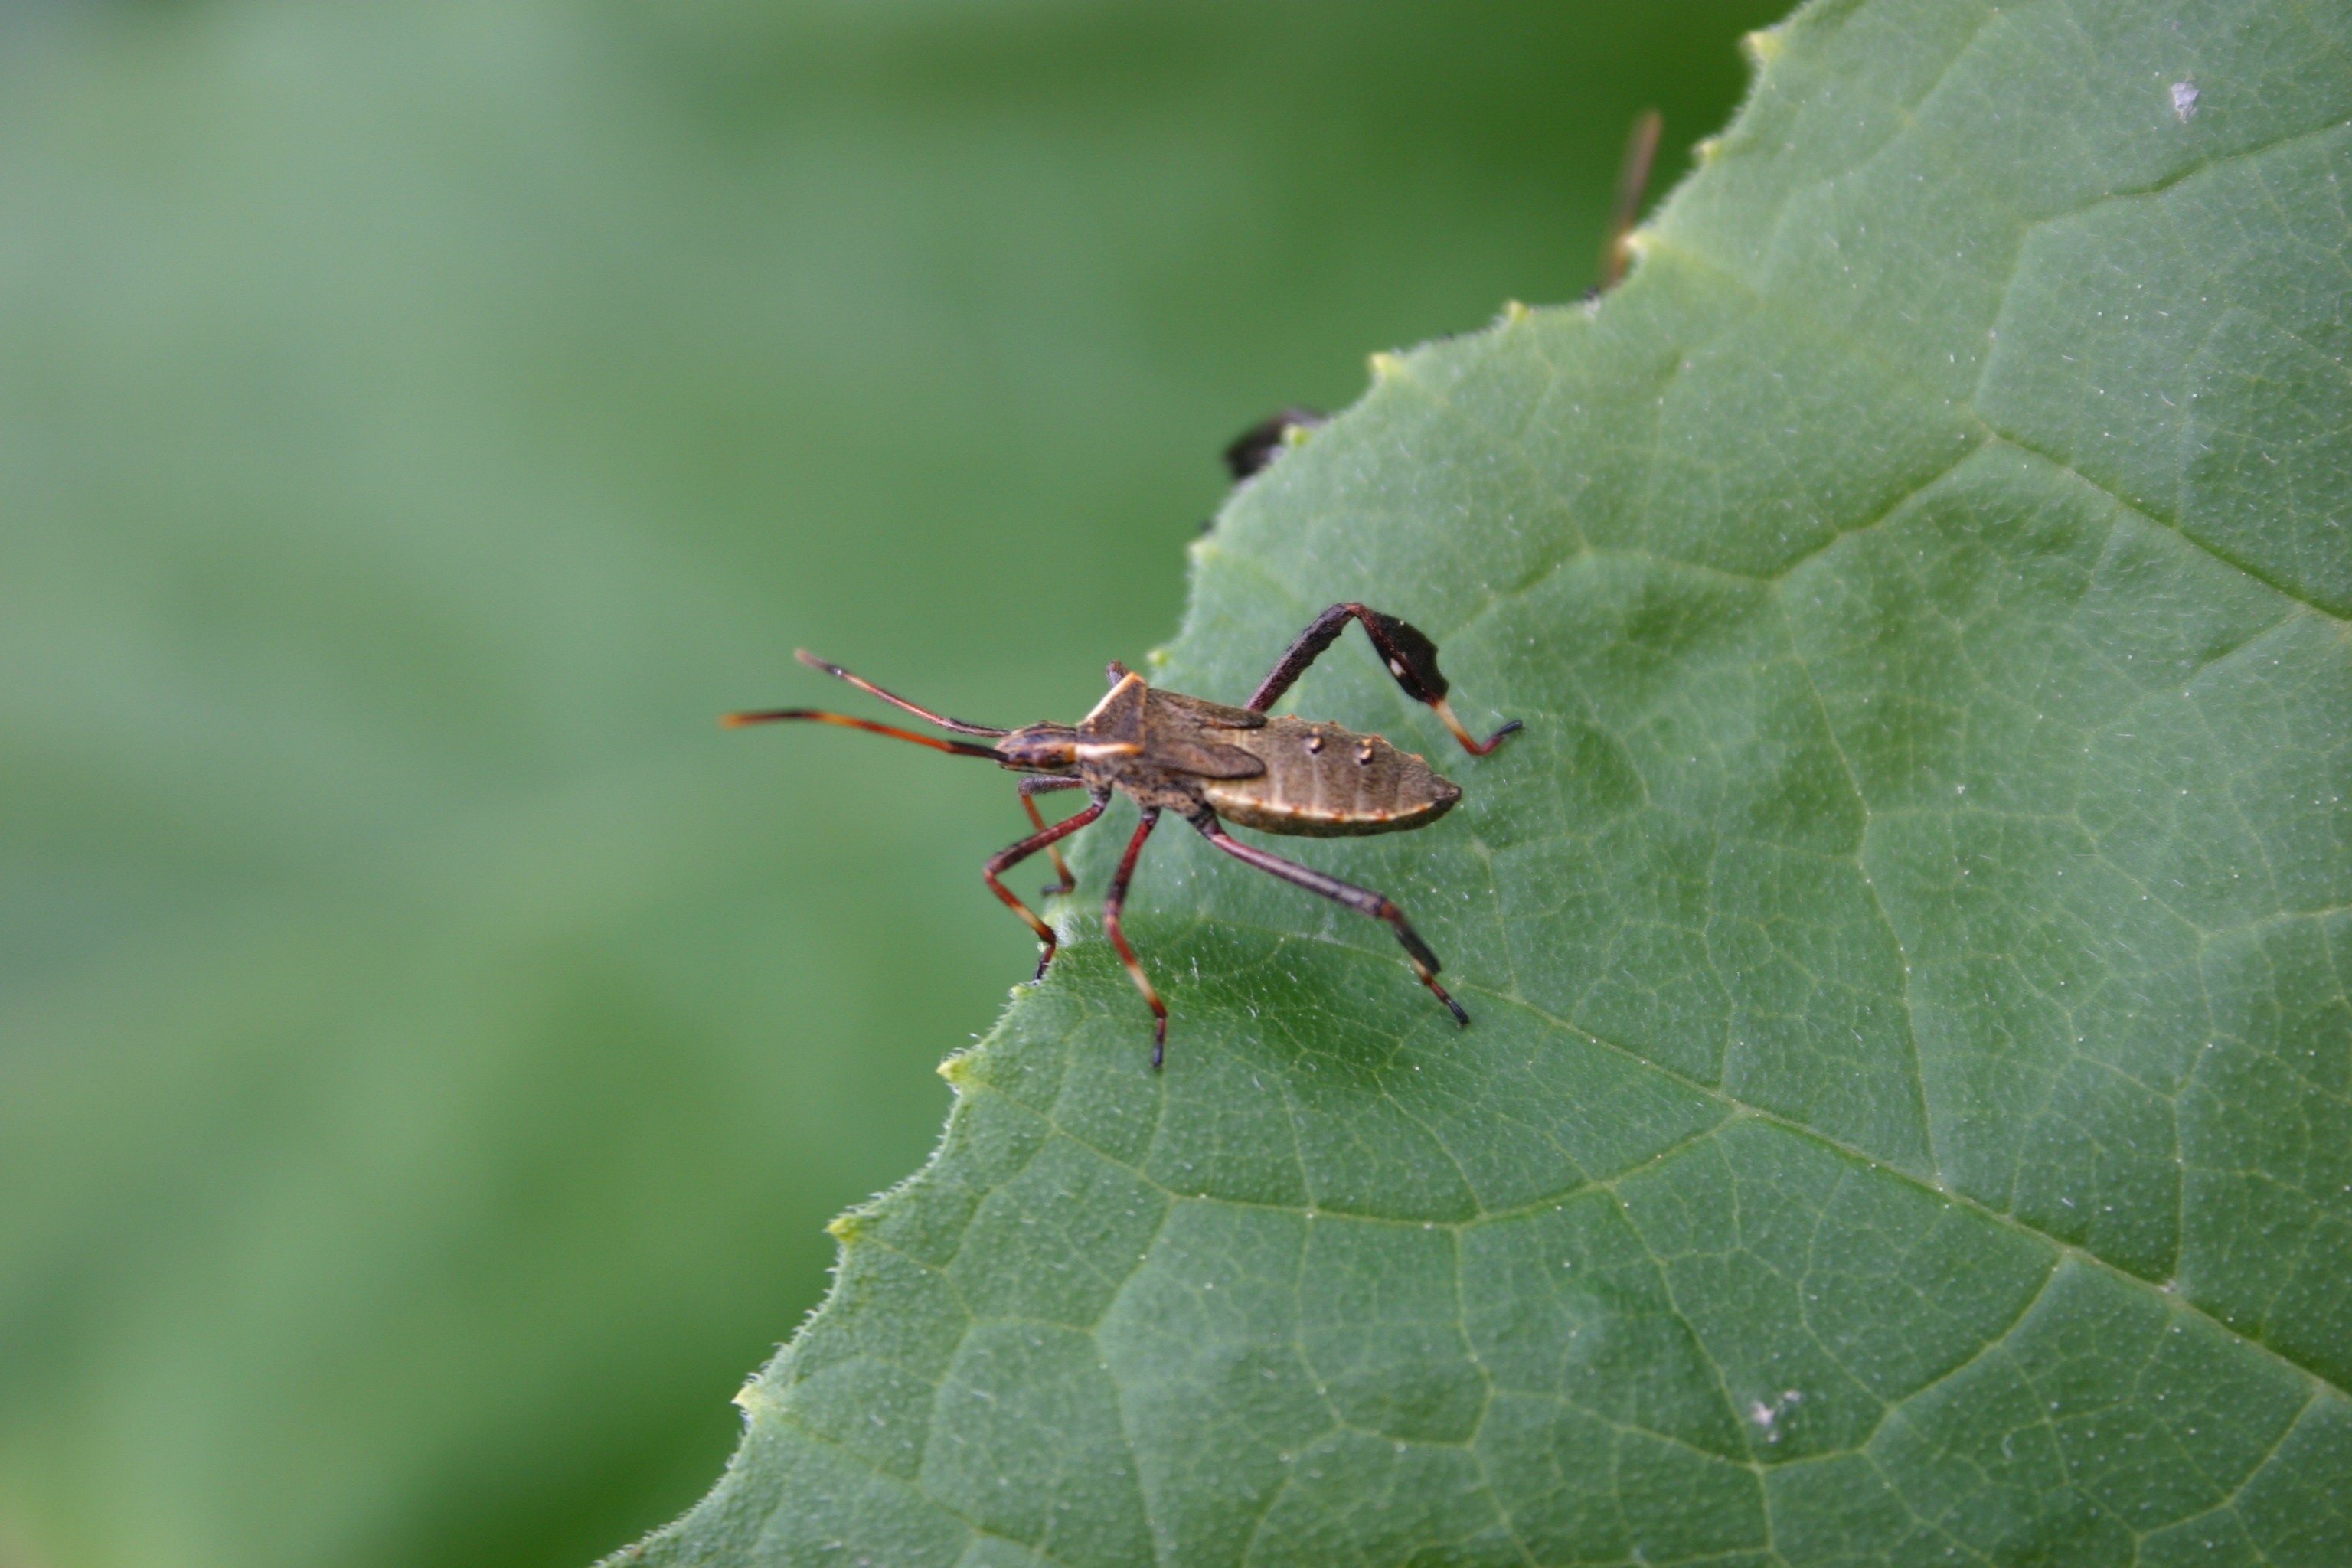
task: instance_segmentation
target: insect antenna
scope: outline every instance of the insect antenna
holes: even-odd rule
[[[794,656],[803,664],[843,680],[882,700],[950,731],[966,734],[998,737],[1010,733],[1007,730],[979,725],[933,712],[890,692],[838,666],[822,659],[803,649],[799,649]]]
[[[868,731],[949,752],[1001,760],[993,748],[945,740],[893,726],[826,710],[796,709],[789,710],[730,712],[720,717],[722,727],[738,728],[754,724],[786,721],[814,721]]]

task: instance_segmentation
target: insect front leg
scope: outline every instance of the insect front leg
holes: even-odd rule
[[[1254,711],[1265,711],[1340,635],[1350,619],[1360,621],[1391,673],[1407,695],[1430,706],[1463,746],[1475,756],[1491,752],[1503,738],[1522,727],[1519,721],[1509,721],[1482,742],[1474,739],[1454,713],[1446,698],[1451,686],[1438,668],[1436,646],[1427,636],[1407,623],[1357,603],[1344,602],[1328,606],[1288,647],[1244,706]]]
[[[1213,814],[1195,818],[1193,826],[1214,846],[1247,864],[1390,924],[1420,980],[1453,1015],[1458,1025],[1467,1026],[1468,1016],[1434,977],[1442,963],[1392,901],[1376,891],[1358,887],[1231,837]]]
[[[1098,791],[1087,808],[1059,823],[1047,826],[991,857],[983,866],[983,877],[990,889],[1036,932],[1044,947],[1033,979],[1042,979],[1057,948],[1057,938],[1052,929],[998,879],[999,873],[1095,821],[1107,807],[1109,798],[1108,791]]]
[[[1084,787],[1081,780],[1051,776],[1031,776],[1020,781],[1017,790],[1023,805],[1037,830],[1043,834],[1048,827],[1032,797],[1037,794]],[[1045,899],[1066,895],[1075,890],[1075,878],[1055,847],[1049,841],[1045,848],[1060,880],[1040,889],[1040,897]]]
[[[1105,928],[1129,974],[1156,1017],[1151,1065],[1156,1072],[1162,1067],[1168,1016],[1166,1007],[1124,936],[1120,924],[1123,904],[1142,846],[1160,818],[1160,807],[1146,806],[1114,876],[1104,909]]]

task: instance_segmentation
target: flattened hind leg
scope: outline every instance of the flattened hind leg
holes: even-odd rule
[[[1350,618],[1360,621],[1392,677],[1408,696],[1431,707],[1467,752],[1479,756],[1491,752],[1504,737],[1522,727],[1519,721],[1509,721],[1483,742],[1474,739],[1452,710],[1448,700],[1449,683],[1438,668],[1436,645],[1424,634],[1408,623],[1358,603],[1343,602],[1328,606],[1287,648],[1244,706],[1254,711],[1265,711],[1340,635]]]
[[[1193,824],[1213,845],[1244,862],[1390,924],[1421,981],[1452,1014],[1459,1025],[1466,1026],[1470,1020],[1465,1011],[1435,978],[1441,962],[1409,923],[1400,908],[1381,894],[1343,881],[1231,837],[1213,815],[1193,819]]]

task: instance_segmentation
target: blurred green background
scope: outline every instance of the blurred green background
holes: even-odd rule
[[[679,1512],[716,1477],[738,1430],[728,1397],[823,1290],[828,1215],[919,1163],[947,1104],[930,1067],[988,1025],[1034,949],[978,883],[977,861],[1024,826],[1003,775],[858,735],[716,730],[726,707],[860,700],[791,662],[803,643],[951,711],[1005,724],[1084,710],[1108,657],[1137,658],[1175,626],[1186,544],[1224,491],[1216,449],[1273,407],[1352,400],[1368,351],[1483,325],[1507,299],[1566,300],[1590,283],[1622,135],[1639,107],[1664,110],[1662,190],[1742,89],[1737,35],[1778,15],[1770,5],[845,4],[187,4],[0,12],[0,1566],[580,1563]]]

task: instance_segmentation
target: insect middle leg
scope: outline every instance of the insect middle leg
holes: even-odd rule
[[[1033,776],[1020,781],[1017,790],[1023,805],[1037,830],[1043,834],[1048,826],[1034,802],[1034,795],[1083,787],[1082,781],[1051,776]],[[1046,850],[1059,879],[1041,889],[1040,897],[1048,899],[1067,894],[1075,890],[1075,878],[1055,847],[1049,841]]]
[[[1037,933],[1043,946],[1034,978],[1041,980],[1057,948],[1057,938],[1051,926],[1042,920],[998,879],[998,874],[1095,821],[1107,807],[1109,798],[1108,791],[1096,793],[1088,807],[1057,824],[1054,824],[992,856],[983,866],[983,878],[992,890]]]
[[[1160,807],[1145,807],[1113,879],[1104,908],[1105,928],[1129,974],[1156,1017],[1152,1062],[1155,1072],[1162,1067],[1168,1016],[1166,1007],[1124,937],[1120,923],[1123,904],[1142,846],[1160,818]]]
[[[1358,887],[1231,837],[1213,815],[1194,819],[1194,826],[1213,845],[1247,864],[1390,924],[1420,980],[1453,1015],[1458,1025],[1467,1026],[1468,1016],[1434,977],[1442,963],[1392,901],[1376,891]]]

